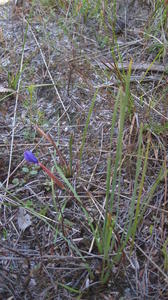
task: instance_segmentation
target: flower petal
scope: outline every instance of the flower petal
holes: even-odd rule
[[[27,162],[32,162],[30,163],[38,164],[38,160],[34,155],[32,152],[27,150],[27,151],[24,152],[24,157]]]

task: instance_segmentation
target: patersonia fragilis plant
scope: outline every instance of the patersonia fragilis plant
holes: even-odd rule
[[[46,167],[40,162],[39,161],[31,151],[27,150],[24,153],[24,157],[26,161],[34,164],[38,164],[43,170],[56,184],[59,188],[64,189],[65,189],[65,188],[61,181],[57,179],[53,173]]]
[[[31,163],[38,164],[39,163],[37,158],[36,158],[32,152],[27,150],[27,151],[24,152],[24,157],[26,161]]]

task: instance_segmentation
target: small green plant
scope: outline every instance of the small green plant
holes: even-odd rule
[[[2,232],[2,240],[6,240],[8,236],[8,233],[6,229],[4,228]]]
[[[13,72],[8,72],[8,87],[16,91],[17,89],[18,82],[21,74],[19,73],[21,72],[16,72],[16,74],[11,73]]]
[[[155,133],[153,134],[161,135],[166,133],[168,129],[168,122],[165,122],[162,126],[162,124],[150,122],[149,126],[148,123],[145,127],[147,131],[147,129],[151,130],[151,132]]]

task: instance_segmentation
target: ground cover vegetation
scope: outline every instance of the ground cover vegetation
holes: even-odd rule
[[[168,2],[161,0],[146,1],[138,0],[113,1],[103,0],[92,1],[82,0],[50,0],[28,1],[24,0],[14,4],[10,2],[0,7],[0,202],[0,299],[168,299],[168,228],[167,163],[168,155],[168,58],[167,54],[168,42]]]

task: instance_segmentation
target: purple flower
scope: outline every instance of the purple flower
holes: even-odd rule
[[[38,160],[34,155],[32,152],[27,150],[27,151],[24,152],[24,157],[27,162],[32,162],[30,163],[38,164]]]
[[[46,172],[49,177],[53,180],[60,189],[65,190],[65,188],[63,184],[60,180],[56,178],[54,174],[40,162],[38,160],[31,151],[27,150],[24,153],[24,159],[28,162],[32,163],[37,164],[42,168],[44,172]]]

